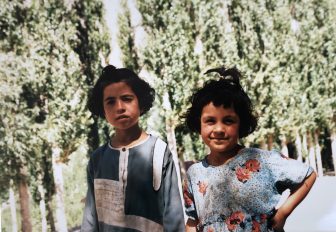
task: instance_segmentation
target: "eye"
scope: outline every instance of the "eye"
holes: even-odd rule
[[[132,96],[123,96],[122,99],[124,102],[129,102],[133,101],[134,97]]]
[[[236,121],[232,118],[225,118],[223,121],[224,124],[229,125],[234,124]]]
[[[211,118],[208,118],[204,120],[204,123],[207,124],[211,125],[215,123],[215,119]]]
[[[105,103],[108,105],[114,105],[115,103],[115,99],[110,99]]]

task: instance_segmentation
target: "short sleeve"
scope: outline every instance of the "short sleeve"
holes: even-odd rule
[[[163,175],[162,180],[164,198],[164,202],[163,223],[164,231],[168,232],[183,231],[184,229],[184,217],[181,196],[179,191],[177,175],[172,155],[168,147],[165,153],[165,158]]]
[[[183,194],[185,209],[186,214],[188,217],[189,218],[195,221],[199,220],[198,219],[198,217],[195,205],[194,196],[192,189],[190,178],[188,174],[187,173],[187,177],[184,179],[183,188]]]
[[[313,171],[313,170],[309,165],[297,160],[289,158],[283,155],[276,150],[272,150],[269,155],[269,160],[268,162],[270,166],[269,168],[272,172],[276,187],[279,193],[282,193],[285,189],[289,188],[290,189],[294,188],[302,183]]]

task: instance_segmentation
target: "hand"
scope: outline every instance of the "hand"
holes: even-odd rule
[[[273,228],[275,232],[284,232],[284,227],[286,220],[288,216],[279,208],[273,218],[271,219],[272,227]]]

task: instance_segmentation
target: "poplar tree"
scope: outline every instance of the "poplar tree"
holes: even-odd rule
[[[191,91],[197,84],[197,80],[199,75],[198,56],[194,51],[196,34],[193,15],[194,11],[193,3],[189,1],[174,1],[166,2],[154,0],[147,0],[145,1],[138,1],[138,6],[143,18],[143,25],[148,35],[148,45],[145,50],[142,61],[149,71],[155,74],[157,80],[155,88],[158,95],[161,108],[160,116],[164,119],[165,125],[165,129],[171,150],[174,152],[179,148],[178,153],[181,159],[184,152],[184,147],[190,146],[190,139],[187,145],[184,140],[188,136],[184,136],[183,127],[177,127],[180,123],[181,117],[188,103]],[[176,135],[176,142],[174,141]]]
[[[55,176],[55,166],[67,162],[70,156],[87,137],[87,130],[90,120],[90,116],[86,108],[86,99],[88,87],[88,70],[98,70],[100,63],[98,57],[101,48],[97,38],[101,41],[106,40],[99,33],[104,31],[96,21],[101,20],[102,12],[102,4],[92,5],[86,17],[97,15],[88,25],[90,26],[87,49],[91,49],[86,55],[85,59],[91,59],[88,66],[84,65],[75,51],[79,52],[81,41],[77,38],[84,33],[77,25],[85,22],[83,18],[79,18],[73,10],[73,2],[55,1],[42,2],[34,1],[30,3],[10,3],[4,5],[2,15],[10,20],[1,21],[1,27],[5,34],[1,38],[2,63],[1,68],[1,80],[8,89],[3,92],[6,105],[1,105],[4,109],[1,131],[5,139],[1,144],[1,148],[4,152],[0,160],[8,167],[3,171],[8,175],[13,176],[14,181],[21,187],[25,187],[23,192],[19,187],[20,199],[25,202],[21,207],[21,212],[28,214],[22,216],[23,220],[22,226],[27,232],[32,230],[29,213],[28,183],[30,184],[34,199],[38,202],[42,197],[46,200],[49,211],[49,224],[51,231],[55,230],[51,207],[52,197],[55,192],[54,184],[60,176]],[[60,204],[56,210],[58,230],[64,231],[67,227],[65,219],[62,192],[55,198]],[[38,184],[43,184],[44,190],[44,197],[38,190]],[[62,182],[59,183],[58,191],[63,189]],[[97,27],[102,30],[97,32]]]

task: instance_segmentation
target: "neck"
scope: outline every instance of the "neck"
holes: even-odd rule
[[[122,147],[128,147],[133,145],[141,141],[147,137],[147,134],[140,128],[138,124],[136,124],[136,125],[132,127],[125,130],[122,130],[116,129],[115,133],[112,137],[111,140],[111,144],[112,146],[117,148]]]
[[[238,144],[230,151],[221,153],[222,152],[210,152],[210,153],[207,157],[207,161],[210,165],[215,166],[219,166],[225,164],[230,161],[233,157],[235,157],[238,153],[238,152],[244,147]]]

